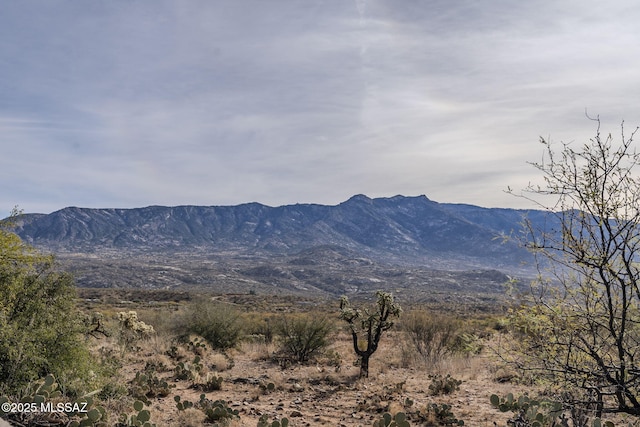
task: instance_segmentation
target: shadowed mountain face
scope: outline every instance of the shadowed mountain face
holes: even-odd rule
[[[516,270],[529,254],[513,242],[504,242],[500,235],[519,232],[524,215],[541,213],[506,209],[488,209],[467,205],[438,204],[424,196],[412,197],[399,196],[373,199],[358,195],[336,206],[301,204],[273,207],[252,203],[235,206],[189,206],[167,207],[155,206],[133,209],[87,209],[71,207],[46,215],[28,214],[22,217],[16,231],[26,241],[38,247],[58,253],[117,253],[121,255],[186,253],[267,256],[291,255],[317,246],[329,245],[344,248],[379,262],[459,270],[478,268],[496,268],[506,271]]]

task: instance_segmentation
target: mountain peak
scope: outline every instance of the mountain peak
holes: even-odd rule
[[[518,228],[525,212],[484,209],[470,206],[459,207],[440,204],[423,196],[396,196],[373,199],[360,193],[335,206],[308,204],[271,207],[254,202],[233,206],[206,206],[154,207],[127,209],[93,209],[69,208],[46,215],[25,215],[16,231],[25,241],[43,249],[65,252],[116,251],[121,254],[187,252],[197,250],[203,253],[222,253],[272,255],[289,254],[322,245],[339,246],[379,260],[406,264],[433,265],[460,268],[483,266],[497,267],[518,265],[525,255],[514,243],[502,244],[494,238]]]
[[[367,196],[363,194],[356,194],[347,200],[345,203],[354,202],[364,202],[369,203],[373,200]]]

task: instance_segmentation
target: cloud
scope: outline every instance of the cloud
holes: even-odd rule
[[[273,205],[300,202],[337,203],[358,192],[376,196],[424,194],[437,201],[513,207],[519,202],[505,197],[501,189],[525,185],[536,174],[525,162],[540,157],[539,135],[560,140],[587,140],[596,131],[583,112],[601,116],[604,127],[616,132],[621,120],[640,124],[633,102],[640,94],[637,22],[640,10],[633,2],[507,2],[382,0],[283,2],[242,1],[123,1],[99,2],[26,0],[6,4],[0,17],[0,91],[0,127],[3,137],[0,177],[9,189],[0,196],[0,213],[18,203],[27,210],[48,212],[68,205],[130,207],[152,204],[230,204],[257,201]]]

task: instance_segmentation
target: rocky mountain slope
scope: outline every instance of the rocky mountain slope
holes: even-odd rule
[[[382,261],[424,265],[450,262],[470,266],[515,266],[528,255],[514,243],[496,238],[520,229],[520,223],[527,211],[503,209],[486,209],[468,205],[439,204],[424,196],[414,197],[370,198],[358,195],[336,206],[301,204],[273,207],[252,203],[235,206],[189,206],[167,207],[155,206],[133,209],[89,209],[70,207],[47,215],[35,214],[24,215],[16,231],[26,241],[36,246],[59,252],[98,252],[108,250],[123,252],[179,252],[197,250],[214,253],[227,252],[271,254],[289,254],[320,245],[334,245],[357,251]]]
[[[463,272],[494,269],[509,274],[522,273],[530,255],[516,243],[501,237],[520,231],[523,217],[528,215],[536,220],[545,218],[541,212],[504,209],[489,209],[468,205],[440,204],[424,196],[412,197],[370,198],[359,194],[338,205],[301,204],[273,207],[252,203],[235,206],[189,206],[167,207],[155,206],[133,209],[90,209],[71,207],[46,215],[26,214],[21,217],[16,231],[24,240],[40,248],[54,252],[67,261],[89,286],[109,286],[108,281],[119,282],[117,271],[130,276],[141,275],[136,287],[147,281],[157,287],[185,284],[208,285],[222,277],[257,283],[277,284],[290,289],[313,289],[336,293],[348,289],[350,279],[335,270],[347,273],[355,268],[352,262],[386,266],[388,275],[397,268]],[[343,283],[337,287],[329,282],[340,276]],[[373,283],[382,278],[368,273]],[[316,264],[323,268],[308,268]]]

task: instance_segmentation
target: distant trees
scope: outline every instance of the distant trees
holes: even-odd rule
[[[637,168],[640,158],[633,145],[633,138],[637,130],[626,136],[623,123],[618,143],[611,135],[603,137],[600,132],[600,122],[597,118],[597,131],[594,138],[580,146],[564,143],[557,147],[548,140],[542,139],[546,155],[542,163],[533,163],[544,179],[544,185],[529,187],[523,196],[533,200],[555,217],[556,229],[539,229],[528,223],[527,234],[528,246],[540,262],[540,275],[521,305],[514,310],[511,321],[519,340],[511,358],[522,368],[531,371],[539,378],[549,377],[563,385],[563,401],[572,408],[595,411],[596,417],[605,411],[640,415],[640,179]]]
[[[53,373],[64,386],[73,387],[74,382],[88,378],[90,357],[83,339],[83,326],[76,305],[75,285],[71,276],[58,270],[52,256],[44,255],[22,242],[18,236],[9,230],[18,214],[15,210],[10,218],[0,223],[0,392],[11,393],[18,390],[29,382]]]
[[[383,333],[391,328],[394,324],[393,319],[399,317],[402,310],[399,304],[394,301],[393,294],[377,290],[376,295],[377,300],[375,306],[358,309],[353,308],[347,297],[343,296],[340,303],[340,318],[348,323],[352,336],[353,345],[355,353],[360,357],[360,378],[368,377],[369,373],[369,360],[378,348],[379,343]]]

